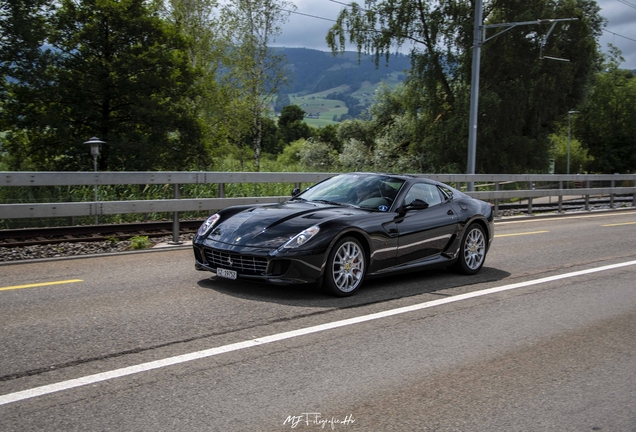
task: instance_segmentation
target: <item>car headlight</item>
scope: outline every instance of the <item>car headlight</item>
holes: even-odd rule
[[[220,217],[218,214],[215,214],[211,216],[202,224],[197,233],[198,238],[199,237],[207,235],[214,225],[219,221]]]
[[[313,226],[304,230],[287,241],[280,249],[290,249],[302,246],[306,243],[319,232],[320,228],[317,226]]]

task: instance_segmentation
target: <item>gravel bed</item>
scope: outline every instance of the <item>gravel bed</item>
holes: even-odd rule
[[[16,247],[0,247],[0,262],[18,261],[34,259],[65,257],[73,256],[98,254],[124,252],[133,250],[133,243],[129,240],[123,240],[114,242],[109,241],[87,242],[67,242],[47,245],[43,245]],[[174,241],[171,235],[163,237],[152,237],[148,238],[149,246],[147,249],[151,249],[161,243],[166,243]],[[192,234],[180,235],[180,241],[184,242],[192,240]]]

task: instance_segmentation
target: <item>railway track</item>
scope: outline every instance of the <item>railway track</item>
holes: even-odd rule
[[[153,222],[118,224],[37,228],[0,230],[0,247],[13,247],[32,246],[63,243],[94,242],[115,239],[122,240],[129,239],[136,236],[161,237],[172,235],[172,221]],[[194,221],[179,221],[180,234],[187,234],[194,233],[199,228],[203,221],[198,220]]]
[[[585,210],[586,201],[584,198],[571,200],[563,201],[562,206],[562,211],[580,211]],[[546,213],[558,211],[558,203],[555,197],[555,202],[545,203],[540,203],[534,202],[532,208],[532,213]],[[528,203],[526,201],[525,203],[499,204],[499,210],[512,210],[527,211],[528,207]],[[634,199],[630,196],[628,197],[615,197],[613,201],[614,207],[628,206],[632,206]],[[597,208],[605,206],[605,207],[609,208],[611,201],[609,198],[601,198],[599,199],[590,199],[589,204],[590,208],[597,207]]]
[[[16,247],[46,245],[62,243],[89,242],[95,242],[115,239],[124,240],[137,236],[163,237],[172,235],[172,221],[152,222],[119,224],[34,228],[0,230],[0,247]],[[527,214],[528,204],[518,204],[499,204],[500,215],[506,216]],[[204,220],[192,220],[179,222],[180,234],[191,234],[197,231]],[[585,199],[564,201],[561,208],[563,212],[585,211]],[[538,214],[556,212],[558,207],[558,202],[546,204],[532,204],[532,214]],[[589,204],[590,208],[608,208],[610,203],[609,199],[590,199]],[[630,207],[633,203],[633,197],[615,197],[613,206],[618,207],[625,205]]]

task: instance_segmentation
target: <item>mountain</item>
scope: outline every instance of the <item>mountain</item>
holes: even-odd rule
[[[401,54],[392,55],[387,63],[384,58],[380,58],[377,68],[373,56],[361,54],[359,58],[357,52],[346,52],[335,56],[328,52],[303,48],[275,48],[278,54],[283,54],[287,60],[291,83],[289,88],[282,90],[286,93],[315,93],[343,86],[349,86],[349,92],[354,92],[360,88],[363,83],[375,84],[387,79],[391,74],[403,74],[411,67],[409,57]]]

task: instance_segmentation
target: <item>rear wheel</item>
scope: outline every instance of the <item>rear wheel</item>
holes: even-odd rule
[[[452,265],[451,270],[461,273],[470,275],[475,274],[481,269],[485,261],[487,246],[487,242],[484,229],[478,224],[472,224],[467,229],[462,239],[458,260]]]
[[[325,269],[324,280],[324,287],[332,294],[342,297],[351,295],[356,290],[360,287],[366,270],[366,258],[364,249],[360,242],[352,237],[345,237],[336,243],[329,255]]]

